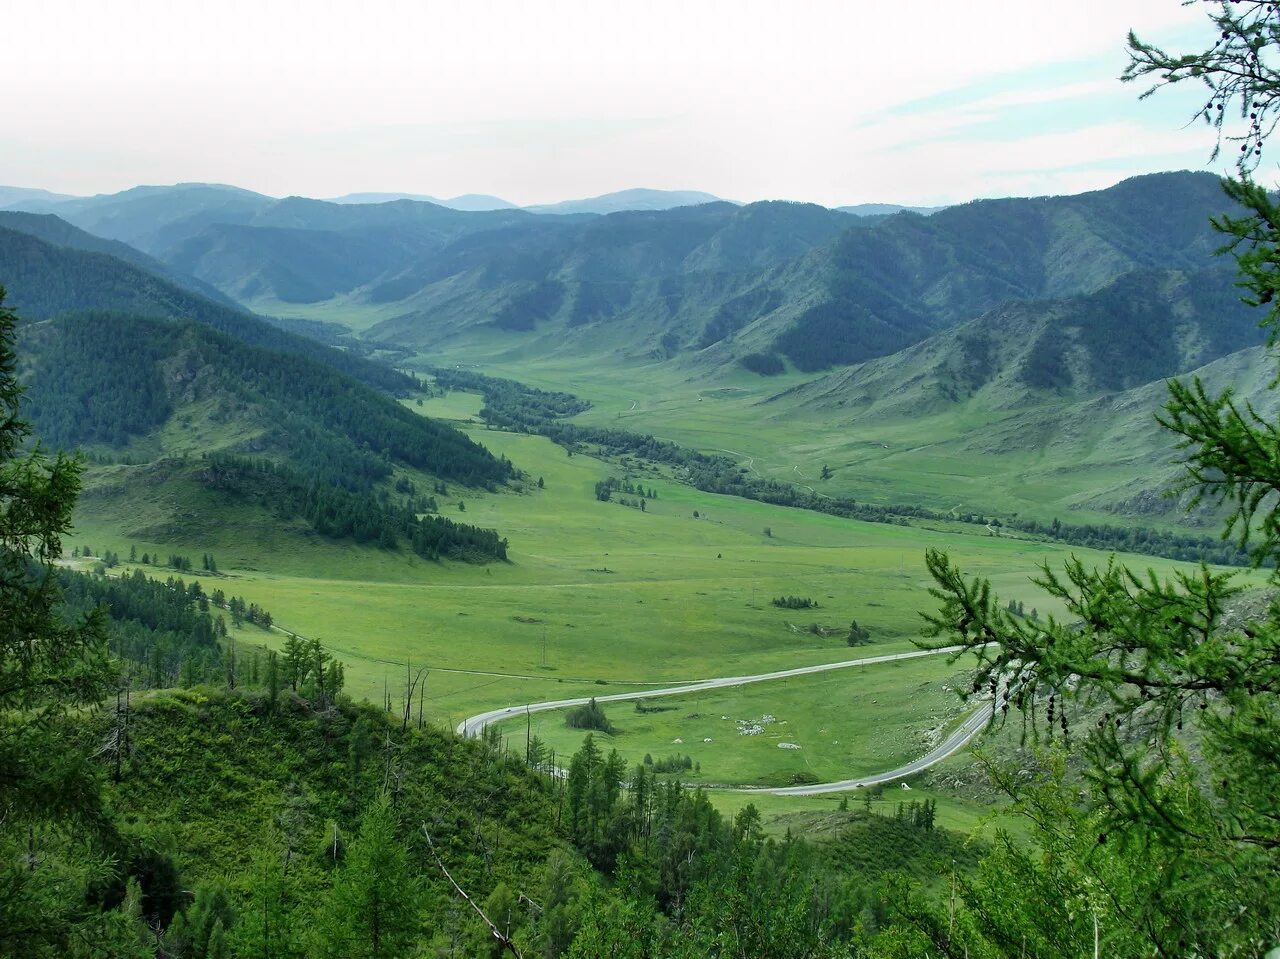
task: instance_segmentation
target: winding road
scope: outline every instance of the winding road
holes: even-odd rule
[[[669,687],[591,697],[583,697],[517,705],[490,710],[465,719],[456,729],[459,735],[477,736],[490,724],[528,714],[583,705],[594,698],[597,703],[615,702],[685,694],[857,667],[958,652],[962,647],[952,646],[939,649],[903,652],[744,676],[723,677]],[[991,703],[985,703],[966,718],[944,741],[922,756],[902,766],[876,774],[833,782],[781,787],[706,787],[723,790],[778,795],[812,795],[850,790],[898,780],[925,770],[964,748],[990,720],[994,709]]]

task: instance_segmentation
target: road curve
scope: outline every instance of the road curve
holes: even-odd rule
[[[875,656],[746,676],[723,677],[670,687],[592,697],[583,697],[517,705],[490,710],[463,720],[456,728],[459,735],[476,736],[490,724],[528,714],[583,705],[593,698],[599,703],[613,702],[679,695],[844,669],[957,652],[962,648],[951,646],[933,650],[921,650]],[[734,791],[778,795],[810,795],[849,790],[883,783],[907,777],[934,765],[963,748],[989,721],[992,711],[991,704],[984,704],[967,718],[938,746],[923,756],[901,767],[869,776],[833,782],[785,787],[706,787]]]
[[[784,787],[729,787],[732,791],[773,795],[814,795],[844,791],[887,783],[916,774],[938,763],[964,748],[989,722],[993,713],[992,703],[985,703],[969,716],[938,746],[923,756],[904,765],[888,771],[867,776],[834,782]]]

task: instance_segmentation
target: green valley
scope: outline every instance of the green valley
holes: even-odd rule
[[[1189,109],[1236,157],[1230,174],[1181,169],[1186,155],[1110,101],[1092,32],[1127,11],[933,10],[907,46],[864,12],[591,9],[329,10],[281,21],[276,10],[54,19],[34,6],[14,28],[14,117],[39,106],[39,122],[5,132],[0,170],[49,169],[48,188],[0,186],[0,956],[18,959],[901,959],[1264,956],[1280,952],[1280,599],[1279,202],[1259,163],[1280,111],[1280,4],[1209,3],[1207,48],[1175,54],[1129,33],[1124,79],[1197,86]],[[243,181],[119,187],[119,167],[165,171],[176,165]],[[1151,35],[1183,47],[1200,5],[1184,5]],[[776,198],[790,176],[824,204]],[[69,55],[97,80],[65,91]],[[716,193],[676,188],[720,168]],[[163,145],[140,133],[148,121],[169,124]]]

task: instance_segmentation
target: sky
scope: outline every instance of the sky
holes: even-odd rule
[[[734,200],[785,199],[840,205],[874,201],[934,206],[978,197],[1075,193],[1158,170],[1208,168],[1214,131],[1187,120],[1204,97],[1194,89],[1170,88],[1139,104],[1137,84],[1121,84],[1127,30],[1179,50],[1206,40],[1205,11],[1173,0],[920,0],[914,3],[720,0],[604,0],[284,2],[280,0],[73,2],[44,0],[7,9],[0,71],[0,183],[77,194],[109,193],[142,183],[222,182],[274,195],[334,196],[361,191],[409,192],[442,197],[489,192],[524,206],[636,187],[703,190]]]

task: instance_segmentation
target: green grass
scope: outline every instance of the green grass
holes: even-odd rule
[[[905,790],[901,784],[892,784],[882,788],[813,796],[777,796],[746,791],[710,790],[707,794],[710,801],[723,815],[733,817],[750,803],[760,812],[765,830],[770,835],[781,836],[789,830],[795,835],[818,840],[831,839],[866,809],[879,815],[892,816],[899,802],[933,800],[937,802],[937,826],[968,834],[983,833],[993,828],[1019,828],[1016,818],[1005,814],[1004,807],[978,802],[953,792],[911,785]]]
[[[227,504],[207,510],[186,479],[150,485],[136,466],[96,469],[67,545],[129,551],[215,555],[222,572],[215,585],[271,610],[278,624],[324,641],[346,664],[349,693],[381,703],[385,686],[398,704],[406,661],[429,667],[425,715],[441,726],[494,706],[631,690],[626,681],[666,683],[762,672],[912,648],[922,611],[934,607],[922,558],[926,547],[944,548],[969,572],[987,575],[1000,595],[1049,613],[1059,611],[1027,579],[1038,562],[1060,563],[1072,554],[1101,563],[1103,553],[993,537],[971,526],[931,529],[865,523],[700,492],[658,471],[636,476],[659,493],[646,512],[594,499],[594,483],[621,470],[588,455],[573,456],[541,437],[489,431],[471,422],[471,435],[525,470],[531,478],[523,492],[498,494],[454,488],[439,500],[444,516],[501,530],[510,540],[511,563],[486,566],[427,562],[407,554],[326,541],[298,524],[283,524],[266,512]],[[896,692],[905,707],[892,711],[882,700],[874,723],[862,724],[859,712],[823,714],[818,702],[850,696],[867,677],[844,674],[726,692],[731,701],[654,714],[648,731],[635,726],[630,706],[609,708],[625,731],[617,740],[631,755],[677,753],[672,739],[723,741],[730,724],[718,719],[773,713],[804,733],[804,749],[789,752],[760,740],[760,752],[709,750],[699,757],[706,781],[773,782],[803,770],[821,779],[840,778],[917,755],[917,731],[941,705],[940,697],[913,698],[922,685],[936,690],[952,671],[941,658],[883,673],[886,699]],[[468,424],[481,406],[477,396],[455,393],[425,402],[420,411]],[[841,633],[853,619],[871,630],[872,645],[850,650]],[[817,610],[776,610],[768,599],[787,594],[813,597]],[[247,627],[240,641],[278,646],[283,637]],[[693,710],[715,718],[684,736],[677,724]],[[1168,573],[1177,563],[1133,556],[1134,564]],[[811,623],[838,631],[827,638],[806,631]],[[809,808],[807,801],[786,801],[780,808]]]
[[[527,681],[434,672],[429,682],[438,719],[493,705],[593,691],[596,680],[675,682],[848,659],[851,651],[839,636],[821,638],[804,631],[812,623],[844,629],[853,618],[871,630],[874,652],[909,648],[920,627],[919,611],[932,606],[922,559],[926,546],[946,548],[968,571],[988,575],[1001,595],[1050,612],[1054,607],[1026,579],[1039,561],[1060,562],[1073,552],[1100,562],[1101,554],[979,535],[865,523],[700,492],[656,473],[642,478],[660,494],[647,512],[593,499],[593,483],[620,470],[589,456],[570,456],[544,438],[475,429],[473,436],[545,482],[545,489],[497,494],[459,490],[439,499],[445,516],[498,529],[511,540],[511,563],[482,566],[429,563],[400,553],[329,542],[302,529],[284,529],[266,513],[219,510],[208,515],[183,515],[183,488],[130,486],[122,499],[86,497],[70,545],[155,552],[214,553],[225,576],[223,588],[266,606],[283,625],[327,642],[346,660],[351,691],[380,701],[384,676],[394,690],[402,662],[545,677]],[[167,514],[182,516],[160,537],[132,539],[128,530],[147,525],[157,497],[173,497]],[[422,411],[463,419],[476,411],[477,397],[455,394],[425,404]],[[767,600],[783,593],[814,597],[817,610],[775,610]],[[1136,563],[1168,572],[1176,564],[1140,557]]]
[[[1029,518],[1123,525],[1133,519],[1085,507],[1088,497],[1150,481],[1150,452],[1174,454],[1173,436],[1163,445],[1152,416],[1100,416],[1059,404],[1038,408],[984,409],[961,404],[919,414],[859,414],[831,404],[801,405],[795,398],[770,399],[814,377],[792,373],[765,378],[734,368],[692,373],[689,366],[669,360],[627,361],[588,352],[530,357],[510,352],[503,337],[475,336],[422,359],[425,366],[461,362],[489,375],[512,378],[545,389],[567,389],[594,404],[577,422],[647,433],[707,452],[727,452],[760,477],[807,485],[819,492],[879,503],[918,504],[937,509],[1023,515]],[[1171,528],[1183,525],[1178,515],[1142,517],[1141,525]],[[1060,429],[1057,442],[1046,445],[1041,432]],[[825,464],[834,471],[828,481],[818,479]]]
[[[602,703],[614,732],[594,734],[604,749],[615,749],[634,765],[649,755],[656,761],[673,756],[687,756],[698,765],[673,776],[685,782],[713,785],[787,785],[800,782],[827,782],[889,769],[922,755],[965,713],[955,689],[964,682],[958,668],[943,657],[848,668],[827,673],[643,701],[643,713],[631,702]],[[531,715],[531,731],[564,757],[582,745],[584,731],[567,728],[563,710]],[[516,718],[499,727],[522,750],[527,723]]]

